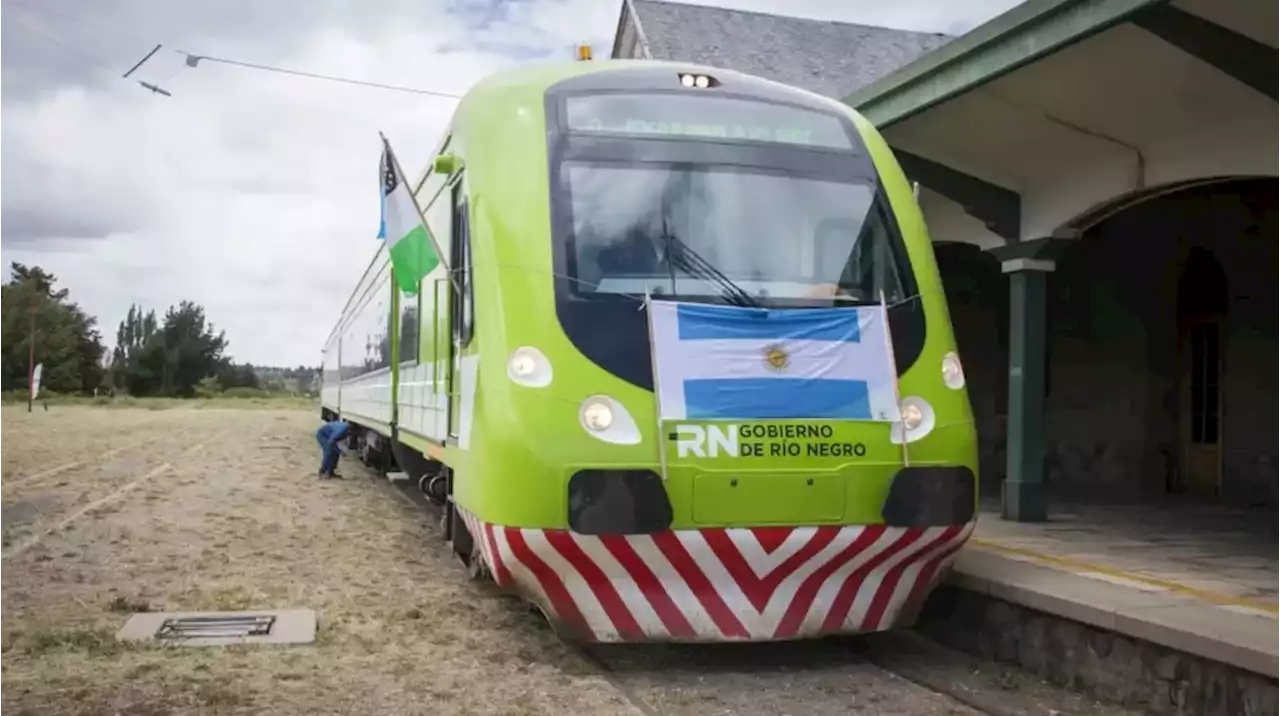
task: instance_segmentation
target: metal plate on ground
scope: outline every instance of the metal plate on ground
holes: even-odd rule
[[[288,609],[235,612],[162,612],[133,614],[117,634],[117,639],[124,641],[152,641],[156,643],[186,646],[211,646],[237,644],[297,644],[314,642],[316,632],[316,613],[310,609]]]
[[[276,618],[272,615],[247,615],[227,617],[206,616],[188,617],[173,617],[165,620],[153,638],[169,640],[210,637],[255,636],[266,636],[271,634]]]

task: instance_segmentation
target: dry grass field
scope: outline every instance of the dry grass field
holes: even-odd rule
[[[317,411],[309,406],[207,402],[123,406],[55,405],[28,414],[23,406],[4,406],[0,428],[3,504],[1,706],[6,716],[88,714],[155,716],[162,714],[389,714],[633,715],[976,714],[947,694],[988,692],[1003,700],[1020,693],[1031,706],[1009,713],[1106,713],[1009,673],[963,660],[926,658],[908,668],[942,686],[922,687],[839,645],[811,643],[696,647],[631,645],[592,650],[592,658],[556,639],[540,615],[468,577],[436,535],[435,516],[353,460],[342,461],[343,480],[318,482]],[[121,644],[114,636],[133,612],[312,608],[318,615],[317,640],[307,645],[196,647]]]
[[[485,714],[636,713],[614,687],[518,604],[468,580],[435,536],[429,515],[351,461],[344,461],[345,481],[317,482],[316,411],[168,407],[162,410],[59,406],[26,414],[24,405],[3,408],[3,710],[5,714],[162,714],[171,713],[334,714]],[[309,607],[318,611],[318,639],[313,645],[204,648],[120,646],[113,637],[131,612],[142,610],[225,610]]]

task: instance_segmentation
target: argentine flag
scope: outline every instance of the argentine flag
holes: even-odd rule
[[[649,303],[656,385],[661,420],[722,419],[813,419],[898,421],[896,369],[892,363],[883,306],[822,309],[775,310],[654,300]]]

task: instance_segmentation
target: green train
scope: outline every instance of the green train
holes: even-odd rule
[[[410,295],[397,289],[386,248],[379,248],[324,347],[321,418],[351,422],[351,444],[365,461],[413,482],[442,509],[442,536],[471,572],[529,600],[564,635],[589,642],[786,640],[883,630],[909,622],[971,533],[976,517],[977,450],[974,422],[932,247],[911,187],[881,135],[853,110],[828,98],[738,72],[676,63],[610,60],[524,68],[490,75],[462,98],[426,172],[412,189],[444,261]]]

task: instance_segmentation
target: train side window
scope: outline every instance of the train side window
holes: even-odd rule
[[[453,289],[455,304],[458,308],[457,319],[455,323],[455,335],[460,346],[465,346],[470,343],[474,330],[474,299],[472,285],[472,276],[469,222],[469,204],[460,179],[455,186],[454,216],[452,220],[455,264],[452,268],[457,281]]]

